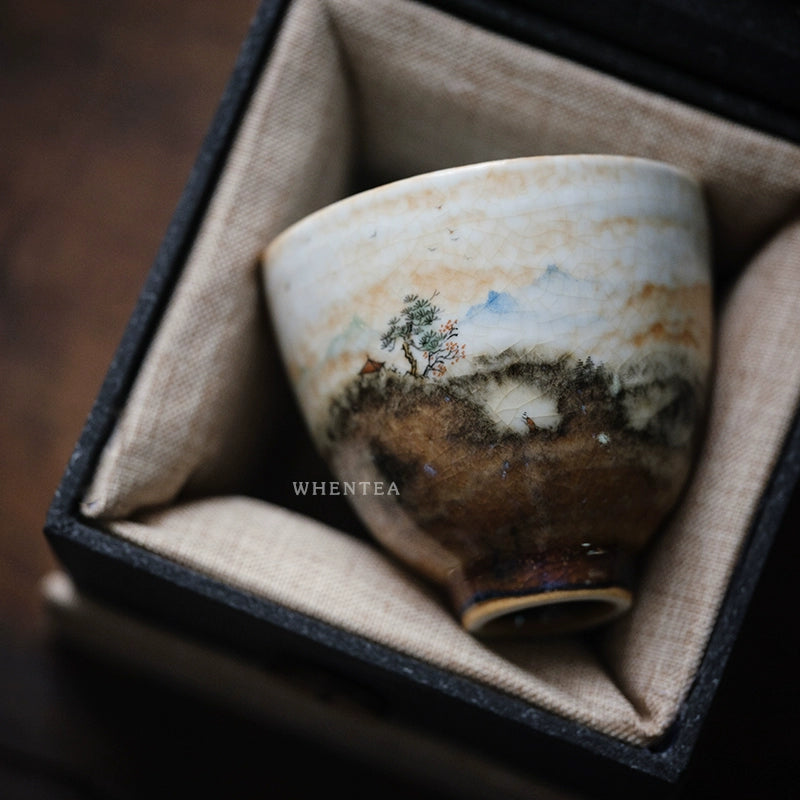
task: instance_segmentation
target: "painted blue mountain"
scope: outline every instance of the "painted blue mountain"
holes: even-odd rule
[[[467,318],[471,318],[483,312],[495,314],[500,314],[509,313],[518,310],[518,304],[514,297],[507,293],[490,290],[488,294],[487,299],[484,303],[471,306],[467,312]]]
[[[598,287],[598,281],[577,279],[554,264],[550,264],[540,276],[527,287],[517,291],[516,297],[506,292],[493,290],[489,291],[486,300],[482,303],[471,306],[466,313],[466,320],[476,319],[486,314],[497,315],[510,314],[528,310],[541,310],[543,305],[551,306],[558,297],[567,296],[572,298],[589,297],[594,295]]]

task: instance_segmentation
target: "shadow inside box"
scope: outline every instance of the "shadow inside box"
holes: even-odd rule
[[[360,539],[373,542],[372,536],[352,508],[348,500],[341,492],[341,486],[315,448],[283,376],[273,386],[273,401],[277,407],[276,417],[280,419],[280,424],[271,434],[265,447],[262,468],[255,471],[247,493],[254,497],[309,517]]]

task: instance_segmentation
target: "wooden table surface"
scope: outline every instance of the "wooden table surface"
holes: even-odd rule
[[[182,796],[203,786],[234,797],[262,791],[276,797],[310,797],[321,774],[328,788],[346,788],[351,796],[424,797],[422,788],[408,786],[267,729],[54,645],[48,634],[38,583],[56,564],[41,533],[46,510],[119,339],[201,143],[257,4],[256,0],[29,0],[0,6],[0,798],[151,797],[167,793]],[[779,788],[796,779],[798,640],[794,578],[798,554],[796,501],[790,522],[779,539],[701,744],[702,759],[685,791],[685,797],[790,797]],[[298,772],[293,765],[297,753],[314,768]]]

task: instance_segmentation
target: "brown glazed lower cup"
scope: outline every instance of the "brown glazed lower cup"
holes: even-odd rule
[[[349,500],[377,540],[404,563],[444,589],[465,629],[484,634],[562,632],[592,627],[619,616],[632,604],[635,559],[679,498],[690,469],[706,400],[711,356],[711,295],[706,217],[699,188],[689,176],[670,166],[640,159],[608,156],[556,156],[492,162],[419,176],[356,195],[311,215],[279,236],[264,253],[267,295],[284,363],[310,432]]]

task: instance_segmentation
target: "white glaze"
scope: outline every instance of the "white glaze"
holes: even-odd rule
[[[442,321],[457,320],[457,343],[464,347],[464,357],[446,364],[448,377],[467,374],[475,368],[475,356],[500,357],[508,350],[546,360],[568,354],[606,365],[625,386],[653,377],[637,368],[643,351],[667,368],[688,371],[691,381],[704,381],[709,366],[711,340],[707,226],[698,186],[685,172],[642,159],[589,155],[517,159],[452,169],[404,180],[351,197],[311,215],[281,235],[266,252],[266,284],[283,356],[311,429],[319,436],[331,400],[370,358],[402,371],[409,369],[400,347],[387,351],[379,341],[409,293],[431,299],[442,311]],[[485,405],[499,426],[521,429],[525,415],[541,428],[558,426],[557,412],[546,395],[504,395],[501,390],[486,392]],[[655,398],[631,410],[631,422],[642,427],[664,399]]]

